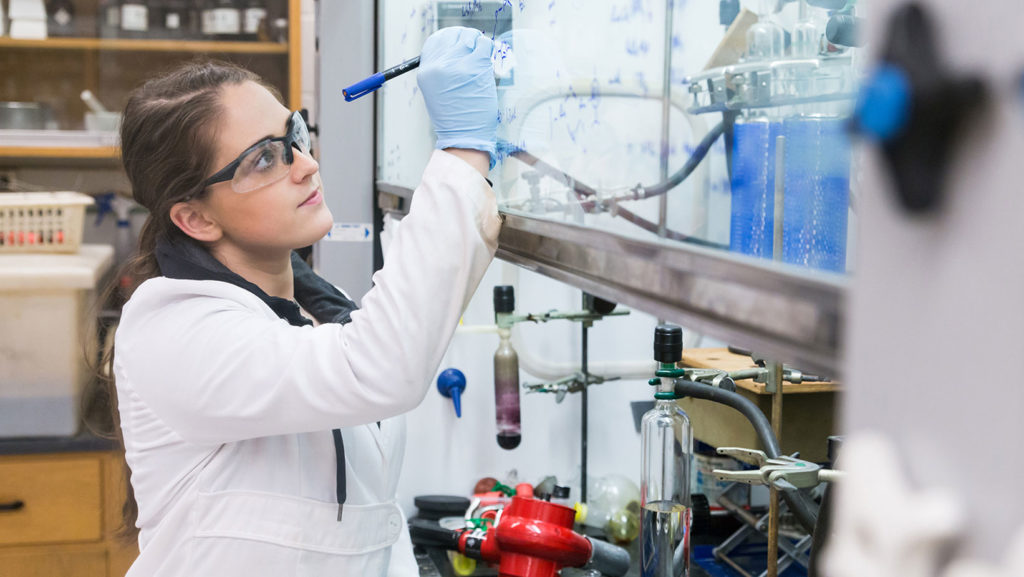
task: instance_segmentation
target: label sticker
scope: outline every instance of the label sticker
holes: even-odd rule
[[[352,242],[371,242],[373,239],[373,226],[369,223],[334,223],[332,230],[327,235],[324,240],[329,241]]]

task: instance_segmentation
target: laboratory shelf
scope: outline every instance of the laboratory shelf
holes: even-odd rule
[[[117,133],[76,130],[0,130],[0,159],[76,159],[99,160],[117,160],[119,153]]]
[[[612,301],[618,302],[738,346],[757,351],[763,357],[777,359],[805,370],[831,375],[839,375],[843,308],[847,284],[846,277],[677,241],[634,239],[590,227],[538,218],[518,213],[503,212],[504,222],[500,235],[497,257]]]
[[[197,53],[239,53],[262,54],[288,54],[289,44],[270,42],[193,41],[148,39],[87,38],[14,39],[0,36],[0,48],[20,49],[130,51],[176,52]]]

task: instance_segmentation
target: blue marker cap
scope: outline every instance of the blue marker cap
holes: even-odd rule
[[[464,374],[457,369],[451,368],[445,370],[438,376],[437,383],[437,389],[443,396],[452,399],[457,417],[461,418],[461,404],[460,397],[466,386],[466,380]]]
[[[382,86],[386,79],[384,73],[379,72],[342,90],[345,101],[351,101],[377,90]]]

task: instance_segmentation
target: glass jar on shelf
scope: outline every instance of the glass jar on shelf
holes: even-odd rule
[[[145,38],[149,37],[149,3],[141,0],[122,0],[120,3],[120,25],[119,36],[126,38]]]
[[[242,27],[241,16],[242,12],[239,3],[235,0],[215,0],[212,12],[212,18],[215,30],[214,37],[219,40],[228,41],[237,41],[241,38]]]
[[[46,8],[47,16],[47,34],[51,37],[70,37],[78,35],[76,28],[77,24],[75,7],[71,0],[50,0],[47,4]]]
[[[96,12],[96,36],[100,38],[116,38],[120,36],[120,13],[121,11],[120,0],[99,0]]]
[[[177,40],[183,40],[189,36],[190,22],[190,12],[187,0],[162,0],[157,6],[151,9],[151,21],[152,37],[156,37]]]
[[[261,30],[265,30],[267,25],[268,13],[266,3],[262,0],[246,0],[244,6],[242,16],[242,40],[253,41],[260,40]]]

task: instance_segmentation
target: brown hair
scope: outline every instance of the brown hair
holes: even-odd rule
[[[180,66],[160,76],[150,79],[133,91],[124,110],[120,128],[121,154],[123,166],[131,186],[133,199],[150,212],[139,234],[138,252],[124,263],[98,302],[123,303],[144,280],[162,275],[154,252],[159,239],[181,238],[185,235],[170,219],[170,210],[176,203],[205,194],[204,181],[212,170],[217,126],[221,110],[221,89],[226,85],[239,84],[249,81],[261,84],[281,100],[279,92],[254,73],[231,63],[212,60],[197,60]],[[87,422],[94,432],[117,439],[124,457],[112,363],[115,350],[112,343],[89,357],[99,363],[95,371],[97,379],[85,397]],[[119,536],[127,540],[136,539],[137,506],[130,481],[130,471],[124,462],[126,496]],[[99,406],[109,410],[109,418],[105,425],[94,422]]]

